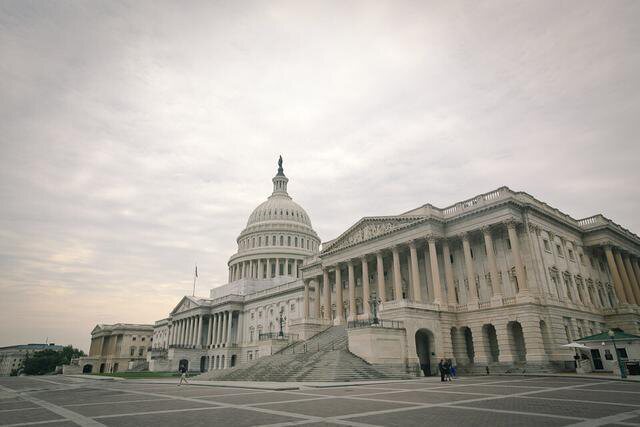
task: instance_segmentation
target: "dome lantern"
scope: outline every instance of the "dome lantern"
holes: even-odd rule
[[[273,183],[273,192],[272,196],[280,195],[288,197],[287,188],[288,178],[284,174],[282,165],[283,161],[282,156],[279,156],[278,164],[278,168],[277,175],[272,179]]]

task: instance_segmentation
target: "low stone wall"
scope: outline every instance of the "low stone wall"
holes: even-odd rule
[[[386,328],[372,326],[347,329],[349,351],[371,364],[379,364],[403,366],[407,364],[406,333],[404,329]]]

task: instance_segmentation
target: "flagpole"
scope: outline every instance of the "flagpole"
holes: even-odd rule
[[[193,291],[192,296],[195,296],[195,292],[196,282],[198,275],[197,268],[197,264],[195,267],[194,281],[193,284]]]

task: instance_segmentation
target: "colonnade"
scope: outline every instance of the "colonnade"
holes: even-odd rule
[[[291,276],[296,278],[300,278],[300,268],[302,264],[302,260],[293,258],[261,258],[250,260],[237,262],[229,267],[229,282],[245,278],[261,279],[282,276]],[[289,273],[289,266],[291,266],[291,273]],[[273,264],[275,267],[271,268]]]
[[[612,277],[614,286],[618,299],[621,304],[633,304],[640,305],[640,263],[638,257],[606,244],[603,248]]]
[[[377,297],[382,302],[389,300],[408,300],[421,303],[423,300],[417,252],[420,245],[424,245],[425,267],[430,268],[433,287],[433,305],[454,305],[458,304],[454,288],[454,277],[450,259],[450,247],[448,238],[439,239],[431,234],[422,239],[416,239],[378,251],[374,254],[365,254],[358,258],[323,267],[322,279],[315,277],[305,279],[303,314],[305,318],[310,318],[310,282],[315,282],[315,316],[320,317],[321,283],[324,288],[324,320],[331,320],[331,290],[329,286],[329,276],[332,271],[335,277],[335,301],[343,301],[342,278],[342,270],[346,265],[348,278],[348,300],[349,312],[354,316],[356,307],[355,294],[356,279],[353,266],[357,263],[361,263],[363,295],[363,315],[370,316],[369,301],[371,297],[371,287],[377,285]],[[476,282],[476,273],[469,241],[469,231],[457,235],[462,242],[464,258],[464,269],[468,285],[467,304],[479,304],[478,286]],[[504,224],[508,233],[515,270],[518,293],[527,291],[527,286],[524,265],[520,248],[516,222],[509,221]],[[503,293],[499,281],[499,275],[490,226],[481,228],[487,250],[487,260],[489,264],[489,280],[491,284],[492,297],[502,297]],[[400,265],[400,253],[408,248],[409,252],[409,261],[410,283],[405,294],[403,288]],[[391,265],[393,290],[392,295],[386,296],[385,282],[384,257],[390,250],[392,261]],[[376,260],[377,284],[369,283],[369,262]],[[444,284],[440,276],[440,267],[437,254],[438,246],[442,249],[444,262]],[[340,322],[345,320],[343,304],[336,304],[336,317]]]
[[[169,346],[192,348],[212,348],[227,347],[235,342],[232,333],[233,315],[234,311],[228,310],[206,315],[199,314],[180,319],[174,320],[169,332]],[[207,324],[206,336],[203,336],[203,328],[205,321]]]

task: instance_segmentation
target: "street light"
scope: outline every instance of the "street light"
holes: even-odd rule
[[[615,333],[611,328],[608,332],[608,336],[609,336],[612,342],[614,349],[616,359],[619,367],[621,378],[625,378],[627,377],[624,365],[619,355],[617,347],[615,343],[615,339],[614,338]]]
[[[278,319],[279,325],[279,332],[278,337],[284,337],[283,326],[284,328],[284,323],[285,323],[287,319],[285,315],[284,317],[284,307],[281,307],[280,314],[279,312],[280,315]]]
[[[377,316],[377,309],[378,305],[382,302],[376,295],[374,291],[369,301],[370,307],[371,305],[373,320],[372,318],[372,323],[376,325],[379,324],[379,320]]]

